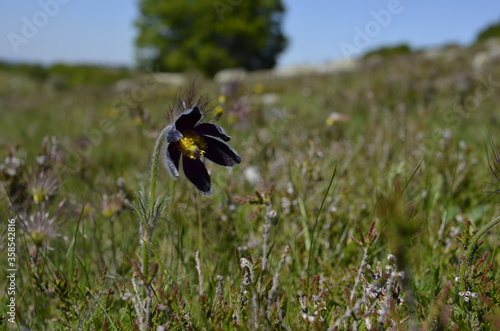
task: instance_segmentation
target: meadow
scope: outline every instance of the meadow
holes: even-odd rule
[[[464,49],[450,46],[438,50],[386,56],[374,56],[358,61],[354,69],[328,73],[304,72],[287,76],[261,72],[249,74],[242,80],[220,84],[191,72],[184,76],[188,84],[182,88],[159,82],[155,73],[120,73],[120,83],[83,77],[75,83],[57,75],[40,79],[25,72],[0,69],[0,179],[3,185],[0,195],[0,267],[7,276],[10,261],[15,261],[15,294],[9,291],[11,280],[2,276],[2,303],[15,301],[15,315],[6,303],[0,307],[0,328],[30,330],[488,330],[500,329],[499,253],[498,196],[500,169],[500,93],[500,61],[489,57],[490,43],[483,43]],[[207,161],[213,192],[210,197],[202,196],[182,172],[175,181],[159,161],[154,202],[151,198],[151,164],[156,139],[164,127],[171,124],[179,110],[203,103],[210,97],[204,120],[218,123],[232,139],[228,143],[241,155],[242,163],[228,169]]]

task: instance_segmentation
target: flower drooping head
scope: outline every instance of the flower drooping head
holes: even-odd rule
[[[173,177],[178,177],[180,160],[182,159],[182,167],[187,178],[194,184],[201,194],[207,196],[211,196],[211,184],[210,177],[201,158],[204,157],[222,166],[231,167],[240,163],[242,158],[226,143],[231,139],[220,126],[210,123],[199,123],[204,116],[198,107],[195,106],[180,115],[171,126],[167,127],[166,131],[167,146],[165,154],[165,161],[167,169]]]

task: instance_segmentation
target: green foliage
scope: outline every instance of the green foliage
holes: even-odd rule
[[[388,57],[397,55],[408,54],[412,52],[411,47],[405,44],[389,47],[382,47],[368,52],[364,54],[363,58],[368,58],[376,56]]]
[[[14,72],[23,74],[28,76],[37,80],[43,81],[48,77],[48,73],[46,68],[39,64],[13,64],[5,62],[0,62],[0,70],[4,72]]]
[[[138,61],[141,68],[149,67],[164,71],[176,72],[197,69],[211,76],[223,68],[241,67],[250,70],[271,68],[275,66],[277,57],[285,48],[286,40],[281,30],[284,9],[281,0],[235,1],[223,0],[217,1],[209,0],[191,1],[179,0],[165,1],[143,0],[139,2],[141,15],[136,23],[140,33],[136,41]]]
[[[481,42],[487,40],[491,38],[500,38],[500,21],[489,26],[481,31],[478,35],[476,39],[476,43]]]
[[[3,108],[0,141],[0,218],[3,224],[18,214],[16,245],[18,326],[36,330],[97,330],[180,329],[235,330],[239,329],[294,330],[358,329],[499,330],[500,317],[498,227],[493,221],[499,214],[498,197],[484,192],[497,192],[499,163],[500,120],[493,110],[500,106],[500,63],[472,70],[470,64],[476,50],[447,49],[431,57],[417,53],[375,61],[358,61],[356,69],[328,75],[300,75],[284,78],[254,72],[241,82],[221,86],[199,78],[197,84],[214,99],[206,109],[215,108],[206,119],[218,118],[243,160],[241,165],[228,169],[206,162],[212,177],[213,197],[202,197],[182,174],[176,182],[160,167],[156,187],[160,203],[137,195],[141,187],[149,187],[151,156],[158,133],[169,123],[171,109],[175,109],[177,88],[155,83],[155,75],[136,76],[130,91],[117,91],[115,84],[62,90],[18,72],[0,71],[0,103]],[[145,269],[138,216],[150,210],[155,210],[155,230],[148,242],[149,268]],[[0,265],[7,266],[5,227],[0,230]],[[10,326],[5,305],[0,308],[0,326]],[[488,130],[493,143],[488,148]],[[0,285],[6,289],[5,276]]]
[[[44,66],[37,64],[29,64],[25,63],[19,64],[13,64],[0,62],[0,72],[25,75],[39,82],[43,82],[50,81],[52,84],[61,88],[68,87],[91,86],[102,86],[110,84],[131,75],[131,70],[124,67],[105,67],[90,65],[78,65],[56,64],[49,66]]]
[[[130,70],[124,67],[104,67],[88,65],[73,65],[57,64],[47,68],[47,75],[52,78],[61,80],[62,83],[72,87],[87,85],[88,86],[99,86],[108,85],[119,80],[130,76]]]

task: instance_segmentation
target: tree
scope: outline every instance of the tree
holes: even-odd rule
[[[491,38],[500,38],[500,21],[489,26],[481,31],[478,35],[476,40],[476,44],[478,42],[484,41]]]
[[[242,67],[248,70],[274,68],[277,57],[286,47],[286,39],[281,30],[284,8],[281,0],[141,0],[139,4],[140,8],[140,16],[136,23],[139,33],[136,42],[138,67],[151,67],[164,71],[182,71],[195,68],[211,76],[223,68]]]

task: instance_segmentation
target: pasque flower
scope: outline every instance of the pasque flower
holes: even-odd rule
[[[231,139],[220,126],[212,123],[200,123],[203,117],[202,113],[198,107],[195,106],[180,115],[171,126],[167,127],[165,131],[167,141],[167,145],[165,155],[165,164],[170,173],[174,177],[178,177],[180,160],[182,159],[182,167],[187,178],[194,184],[201,194],[207,196],[211,195],[211,184],[210,177],[202,160],[202,156],[222,166],[231,167],[240,163],[242,158],[226,143]]]

